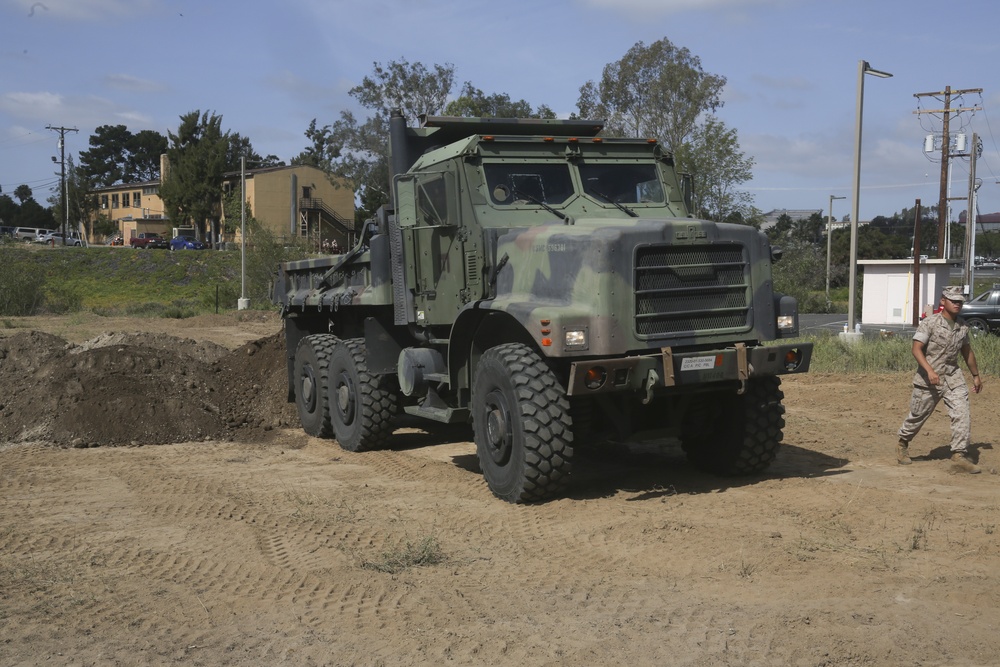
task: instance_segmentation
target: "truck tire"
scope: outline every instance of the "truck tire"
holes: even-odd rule
[[[486,482],[495,496],[512,503],[539,501],[552,497],[565,488],[571,468],[573,440],[569,401],[555,376],[538,354],[525,344],[509,343],[486,350],[477,365],[472,388],[472,418],[477,454]]]
[[[367,451],[383,447],[393,428],[393,420],[399,410],[399,393],[386,384],[390,379],[370,373],[367,368],[365,344],[362,338],[338,340],[330,356],[329,373],[329,413],[334,437],[343,449],[354,452]]]
[[[689,460],[698,468],[712,473],[734,476],[755,474],[765,470],[775,458],[783,436],[784,418],[783,393],[780,389],[780,379],[775,376],[748,380],[744,395],[731,392],[703,395],[696,408],[690,410],[682,438],[682,446]]]
[[[302,338],[297,346],[294,360],[295,400],[301,423],[305,432],[315,437],[329,438],[333,433],[330,420],[328,396],[329,376],[329,361],[331,353],[337,342],[337,338],[330,334],[314,334]]]

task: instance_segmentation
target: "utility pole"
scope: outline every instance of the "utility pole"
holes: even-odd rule
[[[976,203],[976,174],[977,158],[979,151],[979,138],[977,133],[973,133],[970,157],[969,186],[966,221],[966,232],[964,278],[965,291],[972,299],[974,287],[974,270]]]
[[[923,110],[919,109],[913,113],[920,114],[942,114],[942,133],[940,190],[938,214],[939,221],[938,240],[938,258],[946,258],[945,231],[950,221],[948,214],[948,194],[947,189],[950,154],[950,117],[952,113],[981,110],[981,107],[972,107],[951,109],[951,103],[952,95],[959,95],[977,93],[982,94],[982,88],[953,91],[950,86],[946,86],[944,91],[913,94],[917,98],[929,96],[938,98],[943,96],[944,109]]]
[[[45,128],[47,129],[60,132],[60,138],[59,142],[60,154],[61,178],[63,207],[63,225],[62,229],[63,235],[63,245],[66,245],[66,234],[69,223],[68,219],[69,215],[68,192],[66,179],[65,158],[65,136],[66,132],[78,132],[77,128],[55,127],[50,125]]]

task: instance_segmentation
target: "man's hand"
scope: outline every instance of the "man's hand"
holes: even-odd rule
[[[983,385],[981,378],[978,375],[973,377],[973,391],[978,394],[982,391]]]
[[[927,370],[927,375],[929,384],[936,386],[940,384],[940,377],[933,369]]]

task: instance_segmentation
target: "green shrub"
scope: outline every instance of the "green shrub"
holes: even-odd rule
[[[28,253],[18,244],[5,244],[0,247],[0,316],[27,316],[35,314],[44,302],[44,282],[32,268],[30,262],[26,260]]]

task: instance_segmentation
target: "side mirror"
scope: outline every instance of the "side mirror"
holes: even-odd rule
[[[771,259],[772,263],[776,263],[782,258],[783,254],[783,249],[776,246],[771,248]]]

